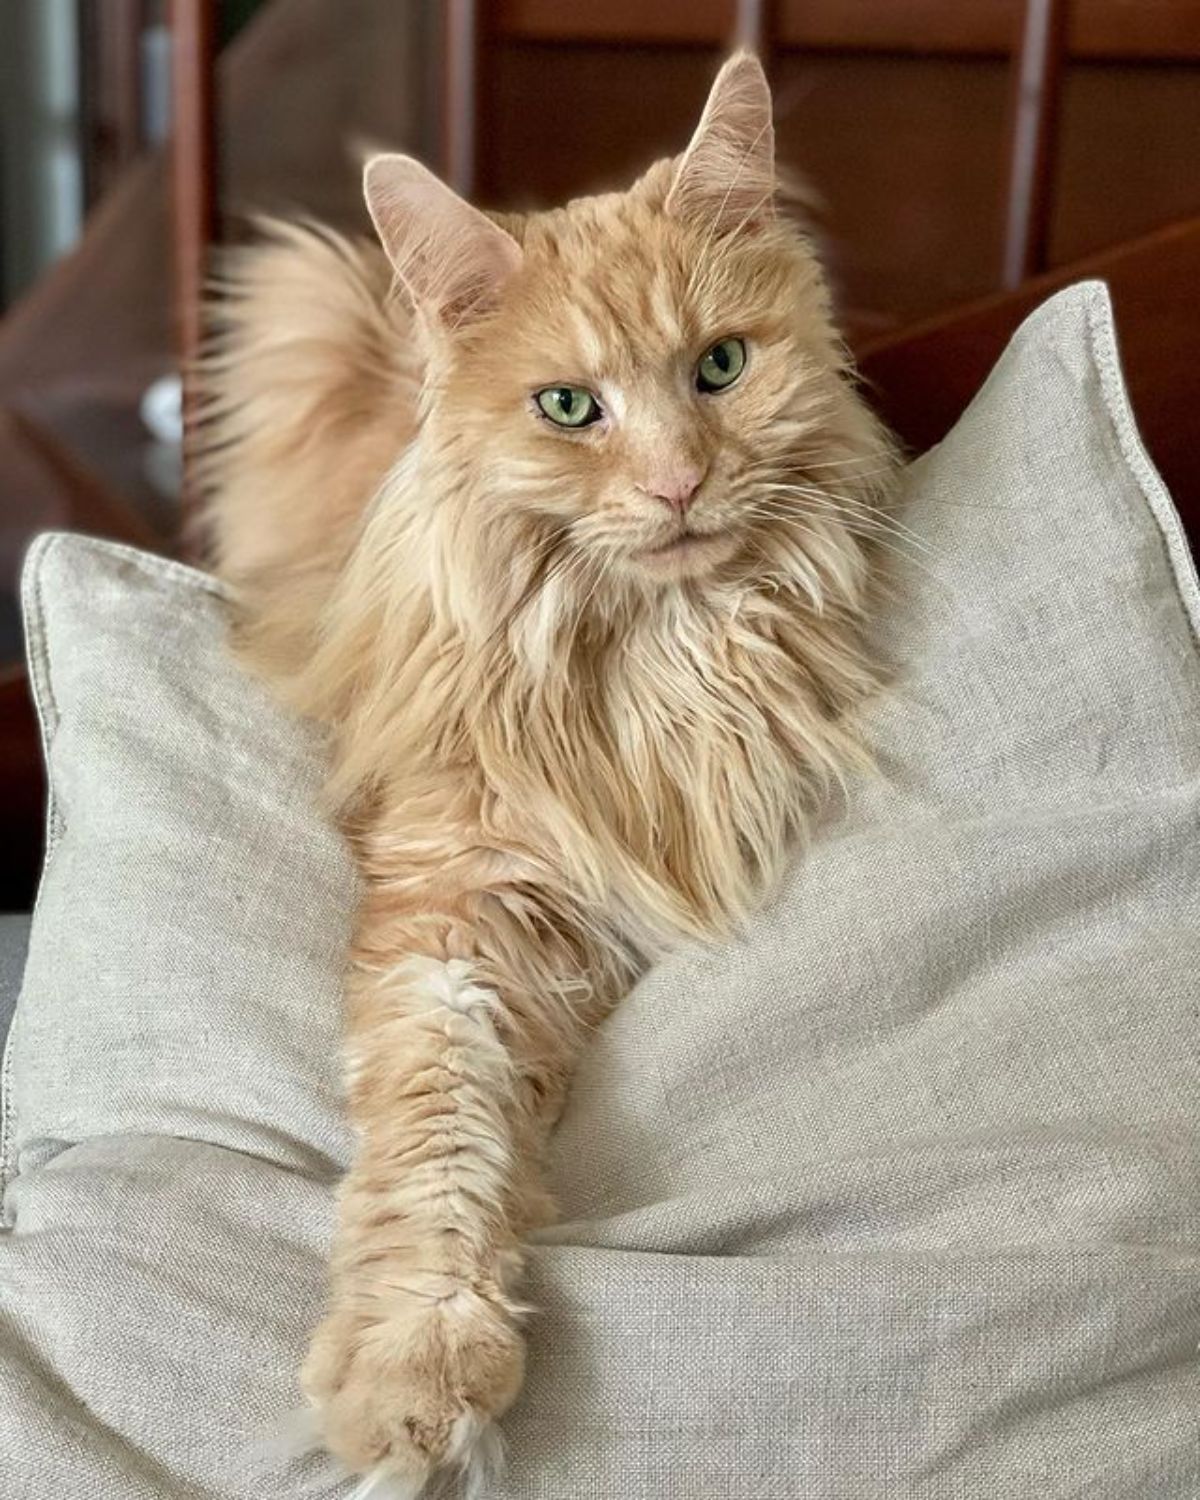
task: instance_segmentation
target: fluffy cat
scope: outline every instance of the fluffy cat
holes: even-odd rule
[[[331,1451],[413,1496],[436,1470],[475,1459],[522,1382],[522,1240],[550,1214],[539,1162],[587,1032],[670,944],[729,933],[777,875],[816,793],[860,755],[850,715],[873,681],[860,639],[875,569],[870,541],[895,453],[856,393],[812,246],[777,210],[770,97],[759,63],[742,53],[723,67],[686,154],[657,163],[629,190],[522,217],[477,212],[410,158],[380,155],[367,163],[364,191],[383,250],[310,228],[279,226],[232,265],[210,370],[210,511],[219,568],[241,591],[240,649],[296,710],[330,727],[332,800],[353,841],[365,889],[347,980],[347,1094],[360,1148],[342,1187],[328,1307],[302,1375]]]

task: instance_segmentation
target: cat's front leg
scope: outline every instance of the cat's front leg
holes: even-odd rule
[[[305,1390],[319,1408],[328,1447],[356,1471],[385,1470],[416,1494],[435,1469],[487,1457],[488,1424],[508,1407],[521,1385],[524,1357],[517,1284],[522,1265],[520,1234],[531,1220],[545,1216],[534,1163],[545,1128],[556,1110],[582,1028],[569,1006],[528,993],[539,976],[545,985],[546,952],[538,952],[523,975],[521,935],[496,933],[495,918],[465,926],[459,913],[442,919],[425,912],[398,931],[390,918],[386,931],[372,930],[369,906],[350,985],[347,1040],[349,1101],[361,1144],[340,1193],[340,1221],[332,1260],[330,1309],[313,1340],[304,1371]]]

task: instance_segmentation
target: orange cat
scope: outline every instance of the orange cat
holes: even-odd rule
[[[475,1461],[522,1380],[520,1285],[523,1237],[549,1214],[538,1162],[588,1030],[669,944],[729,932],[777,874],[816,791],[859,755],[847,714],[873,683],[859,640],[874,567],[870,546],[894,450],[856,395],[811,246],[776,210],[770,97],[758,62],[741,54],[722,69],[687,153],[655,165],[630,190],[523,217],[480,214],[409,158],[380,155],[366,166],[365,195],[385,253],[315,230],[283,227],[233,266],[209,379],[214,401],[208,481],[219,566],[243,596],[242,648],[294,707],[330,726],[332,798],[353,840],[366,887],[347,982],[348,1099],[360,1146],[342,1190],[328,1314],[314,1337],[303,1379],[333,1453],[413,1496],[437,1468]]]

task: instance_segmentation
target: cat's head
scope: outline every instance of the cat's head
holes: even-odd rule
[[[886,440],[853,391],[831,319],[825,283],[809,240],[778,210],[770,94],[756,59],[740,53],[720,71],[692,141],[682,157],[659,162],[625,193],[579,199],[558,210],[521,217],[485,216],[410,158],[381,155],[366,165],[366,197],[379,237],[412,304],[426,363],[422,444],[460,507],[457,535],[477,538],[481,565],[518,582],[602,591],[611,584],[655,592],[682,580],[761,574],[776,586],[784,574],[818,594],[826,567],[846,569],[855,519],[889,457]]]

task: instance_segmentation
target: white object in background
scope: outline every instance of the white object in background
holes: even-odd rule
[[[143,394],[139,407],[141,420],[153,439],[143,454],[143,473],[156,493],[171,501],[178,501],[182,487],[182,388],[178,373],[160,377]]]
[[[147,144],[162,144],[169,134],[171,111],[170,80],[170,59],[171,43],[170,28],[163,21],[144,28],[141,39],[142,131]]]
[[[180,377],[176,374],[160,377],[145,391],[140,404],[140,415],[143,423],[158,442],[180,446],[182,441],[182,398]]]

